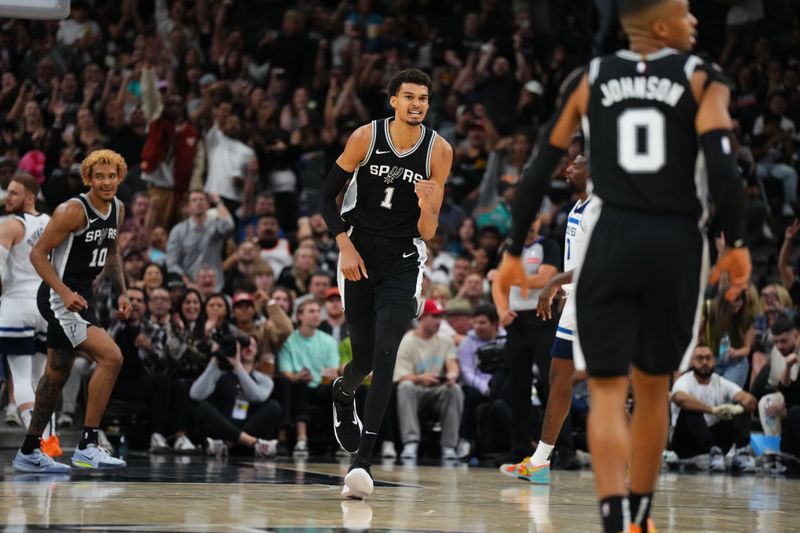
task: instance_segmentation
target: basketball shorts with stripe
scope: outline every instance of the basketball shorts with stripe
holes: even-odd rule
[[[576,368],[582,368],[583,360],[589,376],[602,377],[627,376],[631,365],[650,375],[667,375],[681,367],[685,367],[696,340],[703,294],[708,274],[708,251],[707,240],[693,217],[674,215],[659,215],[613,208],[604,204],[588,245],[584,261],[578,275],[576,295],[577,334],[574,346]]]
[[[92,325],[100,327],[93,306],[93,295],[91,291],[81,291],[77,292],[88,302],[89,307],[78,312],[69,311],[65,306],[62,299],[44,283],[42,283],[37,294],[37,303],[39,311],[47,323],[47,347],[55,349],[75,349],[87,339],[88,327]]]
[[[5,297],[0,300],[0,355],[32,355],[36,353],[46,353],[46,336],[47,324],[39,312],[35,298],[14,298]]]
[[[378,310],[388,304],[412,307],[413,316],[418,316],[422,306],[421,293],[424,265],[427,258],[425,244],[420,238],[384,238],[353,229],[350,233],[351,240],[363,260],[369,277],[353,282],[345,279],[338,268],[338,284],[349,326],[365,321],[374,323]]]

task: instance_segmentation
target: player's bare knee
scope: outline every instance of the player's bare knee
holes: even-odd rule
[[[121,369],[123,362],[123,357],[119,348],[115,344],[104,352],[97,360],[98,365],[102,366],[117,372]]]

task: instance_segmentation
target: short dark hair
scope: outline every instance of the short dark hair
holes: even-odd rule
[[[487,304],[483,304],[476,307],[473,312],[473,317],[486,316],[491,323],[497,323],[499,319],[498,313],[493,305]]]
[[[623,17],[637,13],[645,9],[647,9],[659,4],[665,0],[619,0],[618,7],[619,16]]]
[[[773,336],[778,335],[792,331],[797,329],[797,326],[793,318],[789,317],[788,315],[782,314],[775,321],[771,327],[771,332]]]
[[[39,185],[34,177],[29,174],[25,173],[17,173],[12,177],[10,181],[19,183],[21,185],[29,192],[37,196],[40,190]]]
[[[426,86],[430,92],[432,85],[432,80],[429,75],[418,69],[413,68],[397,72],[389,81],[387,88],[389,96],[395,96],[403,83],[408,83]]]

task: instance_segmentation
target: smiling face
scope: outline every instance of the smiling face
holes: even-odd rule
[[[108,163],[96,163],[92,168],[89,175],[88,184],[92,192],[106,202],[111,202],[115,196],[121,180],[116,165]]]
[[[391,96],[390,100],[390,104],[395,110],[395,118],[409,125],[414,126],[421,124],[425,118],[429,107],[429,92],[427,86],[410,83],[402,83],[399,88],[396,94]]]

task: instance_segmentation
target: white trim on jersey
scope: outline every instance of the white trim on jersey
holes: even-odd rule
[[[376,132],[377,126],[377,121],[373,120],[371,123],[371,140],[368,149],[364,158],[358,163],[358,167],[363,167],[372,155],[375,146],[377,134]]]
[[[684,67],[684,71],[686,75],[688,81],[691,81],[693,75],[695,70],[698,66],[703,64],[703,60],[695,55],[691,55],[687,60]]]
[[[648,61],[660,59],[669,55],[677,54],[678,52],[675,48],[665,47],[655,52],[648,54],[641,54],[628,50],[620,50],[615,53],[617,57],[634,61]]]
[[[401,154],[394,145],[389,130],[389,123],[393,118],[384,120],[384,126],[385,136],[390,149],[392,150],[397,157],[401,158],[406,157],[414,153],[421,144],[425,137],[426,130],[425,126],[421,124],[421,133],[416,143],[407,151]]]
[[[703,232],[702,225],[698,226],[703,244],[702,259],[700,273],[700,278],[698,292],[698,298],[692,330],[692,337],[680,363],[679,370],[682,372],[688,369],[691,361],[691,357],[698,340],[699,328],[700,322],[702,318],[702,309],[704,301],[705,291],[710,269],[709,247],[708,240]]]
[[[81,193],[80,195],[86,202],[95,214],[96,214],[104,221],[108,219],[111,214],[113,210],[114,205],[110,205],[108,212],[104,215],[97,210],[91,202],[88,197],[87,193]],[[116,201],[116,197],[113,199]]]
[[[427,251],[425,242],[420,238],[414,238],[413,242],[417,250],[418,258],[418,274],[415,288],[414,297],[417,307],[415,316],[420,316],[423,308],[423,302],[421,297],[425,268],[425,264],[427,260]]]
[[[588,77],[588,82],[590,86],[595,82],[599,74],[600,66],[602,59],[601,57],[595,57],[590,61]]]
[[[426,176],[430,179],[431,172],[430,167],[431,169],[431,161],[432,151],[437,135],[436,131],[432,129],[432,135],[427,149],[426,160]]]
[[[85,204],[81,200],[76,197],[74,197],[67,200],[68,201],[72,201],[76,202],[81,206],[84,211],[86,221],[86,225],[81,229],[77,231],[71,233],[70,235],[82,235],[90,226],[90,217]]]

